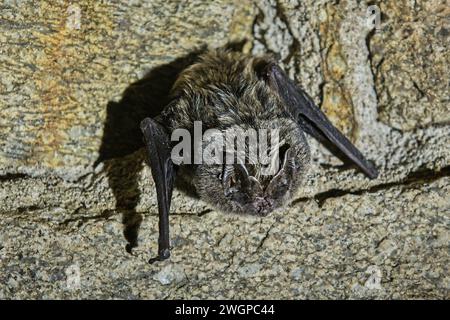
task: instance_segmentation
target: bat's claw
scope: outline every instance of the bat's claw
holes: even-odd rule
[[[152,264],[156,262],[157,261],[163,261],[169,258],[170,256],[170,250],[168,249],[164,249],[160,251],[158,256],[149,260],[149,264]]]
[[[158,255],[157,257],[149,259],[148,263],[151,264],[156,263],[154,262],[160,261],[160,259]]]

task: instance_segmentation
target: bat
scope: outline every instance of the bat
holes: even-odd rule
[[[335,128],[304,90],[291,80],[273,58],[268,56],[256,57],[217,48],[200,55],[196,61],[180,73],[171,90],[170,101],[159,116],[152,118],[145,118],[140,126],[143,133],[148,161],[155,184],[158,202],[159,224],[158,255],[149,262],[161,261],[170,257],[169,225],[169,215],[173,186],[187,189],[219,211],[260,216],[265,216],[275,210],[283,207],[290,201],[301,184],[310,164],[310,152],[305,133],[321,142],[339,157],[354,164],[371,179],[378,177],[378,171],[339,130]],[[201,122],[203,131],[213,129],[223,132],[235,127],[247,129],[277,129],[279,133],[279,142],[268,149],[277,148],[276,158],[280,165],[272,174],[262,174],[264,165],[241,162],[232,164],[174,163],[172,154],[174,143],[171,136],[175,130],[182,128],[195,135],[195,122]]]

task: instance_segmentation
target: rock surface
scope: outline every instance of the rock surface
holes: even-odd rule
[[[129,3],[80,1],[74,6],[62,1],[3,1],[0,12],[0,94],[0,298],[272,298],[449,298],[450,154],[449,93],[449,13],[444,1],[408,1],[386,5],[379,1],[285,1],[261,0],[254,3],[230,0],[177,2],[136,0]],[[314,162],[305,184],[290,207],[263,219],[220,214],[208,208],[206,204],[175,191],[172,206],[171,226],[173,253],[169,261],[151,265],[146,262],[157,246],[157,205],[150,171],[145,165],[137,123],[160,107],[177,72],[195,51],[204,45],[218,47],[246,39],[241,50],[277,55],[290,76],[301,84],[334,122],[380,168],[381,176],[373,181],[344,166],[318,143],[311,140]],[[377,4],[381,11],[381,23],[376,30],[368,23],[367,6]]]
[[[435,123],[444,123],[450,121],[450,83],[442,80],[448,77],[448,65],[450,61],[450,18],[450,9],[447,1],[417,2],[414,6],[406,5],[406,1],[395,1],[385,5],[380,2],[380,9],[387,14],[387,22],[383,32],[375,33],[370,39],[370,44],[372,64],[379,101],[379,112],[381,120],[393,127],[403,130],[409,130]]]

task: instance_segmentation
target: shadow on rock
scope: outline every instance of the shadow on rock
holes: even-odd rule
[[[171,63],[156,67],[148,72],[143,78],[132,84],[127,88],[119,102],[110,101],[107,106],[107,114],[102,142],[99,153],[99,157],[96,161],[95,166],[104,161],[114,159],[104,164],[108,177],[108,181],[116,199],[116,209],[123,212],[124,235],[128,243],[126,248],[129,253],[137,244],[139,228],[142,221],[142,215],[136,212],[135,208],[139,200],[138,175],[142,168],[144,154],[138,151],[134,156],[130,156],[144,146],[143,139],[139,124],[146,117],[154,117],[158,115],[169,101],[169,92],[180,72],[195,61],[195,58],[206,49],[200,49],[186,56],[179,58]]]
[[[139,200],[138,176],[145,158],[144,152],[138,152],[144,145],[142,134],[140,128],[140,123],[145,117],[157,117],[169,102],[170,91],[180,72],[196,61],[199,55],[207,50],[205,45],[189,54],[179,58],[170,63],[156,67],[148,72],[143,78],[130,85],[124,92],[122,98],[119,102],[110,101],[107,106],[107,114],[102,142],[99,152],[99,158],[95,161],[95,166],[107,160],[105,167],[108,177],[108,181],[116,199],[116,209],[123,212],[124,235],[128,243],[125,249],[130,253],[137,246],[139,229],[143,216],[135,211]],[[223,49],[242,52],[246,40],[226,44]],[[178,181],[175,186],[189,195],[195,196],[190,187],[184,186],[182,181]]]

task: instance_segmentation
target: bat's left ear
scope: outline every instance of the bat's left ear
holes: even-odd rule
[[[255,61],[255,70],[258,74],[279,97],[288,113],[297,124],[306,132],[324,144],[334,153],[339,156],[343,156],[351,161],[355,164],[370,178],[377,178],[378,172],[374,165],[366,159],[356,147],[333,125],[322,111],[316,106],[311,98],[306,92],[290,79],[287,75],[273,60],[263,58]]]
[[[254,59],[253,64],[253,68],[259,79],[267,81],[269,79],[272,66],[277,65],[276,59],[273,57],[269,55],[261,57],[259,57]]]

